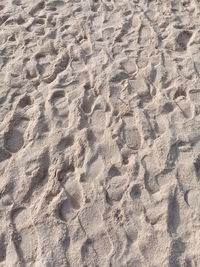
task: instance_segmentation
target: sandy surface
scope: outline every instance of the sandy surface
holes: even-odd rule
[[[191,267],[200,266],[200,110],[200,30],[199,26],[200,4],[197,0],[163,0],[157,1],[137,0],[54,0],[1,0],[0,7],[0,182],[0,267],[138,267],[142,266],[159,267]]]

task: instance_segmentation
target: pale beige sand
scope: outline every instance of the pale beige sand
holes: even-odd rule
[[[200,266],[200,78],[200,4],[198,0],[53,0],[0,0],[0,141],[0,267],[130,267],[148,266],[153,267],[189,267]]]

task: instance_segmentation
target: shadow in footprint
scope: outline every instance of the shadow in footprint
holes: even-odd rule
[[[12,153],[16,153],[17,152],[21,149],[24,144],[24,140],[23,135],[20,131],[15,129],[12,129],[5,133],[4,138],[4,145],[7,150]]]
[[[180,258],[183,253],[184,253],[185,249],[185,245],[182,241],[181,238],[176,238],[178,239],[172,240],[171,244],[169,260],[169,267],[178,267],[182,266],[180,262]]]
[[[179,34],[176,39],[177,46],[177,50],[181,52],[182,51],[186,51],[187,49],[187,47],[191,37],[192,37],[192,32],[188,31],[183,31],[180,33]]]
[[[177,189],[175,189],[173,195],[172,193],[169,197],[167,217],[167,230],[171,237],[174,234],[176,234],[177,229],[180,224],[180,217],[179,208],[179,204],[177,200]]]
[[[200,155],[197,155],[199,156],[195,159],[194,164],[195,170],[198,180],[200,179]]]
[[[132,188],[130,192],[130,195],[133,201],[134,200],[140,198],[141,194],[141,185],[139,184],[135,184]]]
[[[58,213],[59,217],[62,221],[66,222],[70,216],[71,215],[72,215],[74,210],[76,210],[80,209],[80,205],[79,200],[76,195],[69,195],[68,193],[68,198],[61,203],[59,209]]]
[[[6,150],[2,148],[0,148],[0,162],[2,162],[10,158],[11,156],[11,154]]]

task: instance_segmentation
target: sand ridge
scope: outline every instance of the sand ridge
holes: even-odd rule
[[[200,189],[199,185],[200,169],[200,104],[199,23],[200,7],[198,0],[163,1],[135,0],[1,0],[0,7],[0,145],[0,267],[80,267],[111,267],[200,266],[199,238],[200,202]]]

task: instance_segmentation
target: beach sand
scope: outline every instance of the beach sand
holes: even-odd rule
[[[198,0],[162,1],[142,0],[1,0],[0,5],[0,188],[0,267],[169,267],[200,267],[200,60],[200,4]]]

